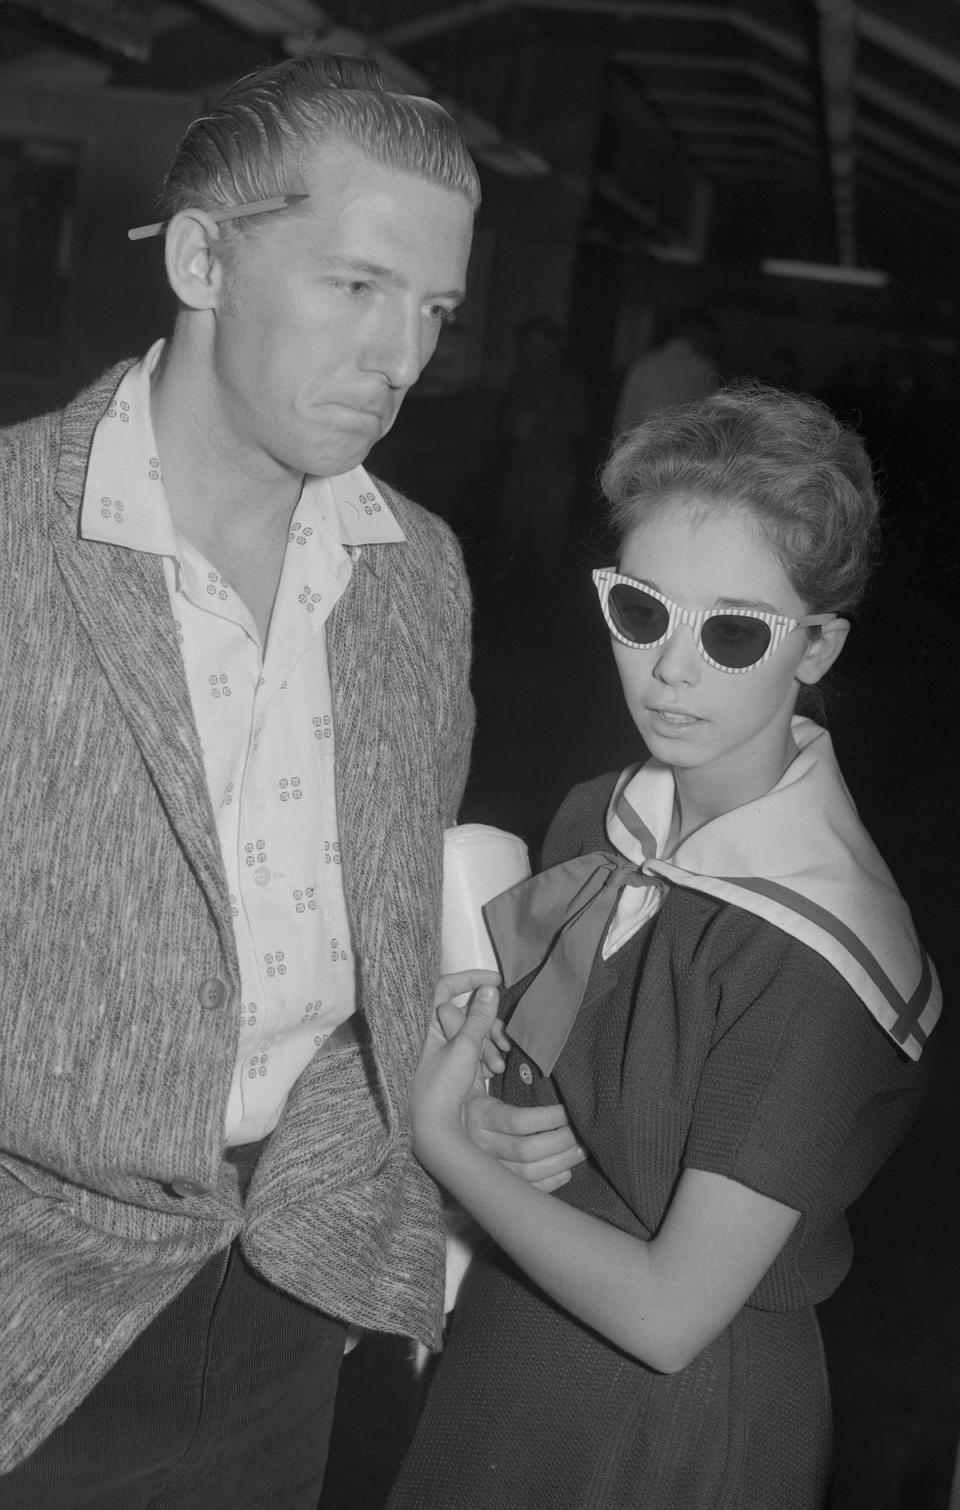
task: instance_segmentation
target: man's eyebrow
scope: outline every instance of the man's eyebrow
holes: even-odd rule
[[[400,288],[407,288],[407,280],[391,268],[360,258],[330,255],[320,258],[324,266],[380,279]],[[430,297],[462,302],[465,296],[464,289],[456,288],[433,293]]]

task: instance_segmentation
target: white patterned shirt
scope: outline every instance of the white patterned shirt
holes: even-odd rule
[[[205,557],[176,530],[165,493],[150,412],[150,375],[164,347],[161,340],[126,374],[94,436],[80,516],[82,537],[162,556],[228,884],[241,978],[240,1036],[226,1119],[226,1143],[255,1142],[275,1127],[293,1084],[327,1035],[355,1009],[354,966],[341,874],[335,789],[334,726],[324,627],[331,610],[350,583],[353,553],[365,543],[404,540],[399,525],[362,466],[334,479],[307,478],[291,527],[265,653],[247,607]]]

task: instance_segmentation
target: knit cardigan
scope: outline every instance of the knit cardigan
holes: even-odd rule
[[[458,547],[448,527],[385,486],[381,490],[405,532],[406,543],[363,546],[327,630],[336,725],[337,795],[345,890],[357,965],[359,1043],[316,1058],[298,1079],[241,1207],[233,1166],[222,1159],[224,1117],[238,1034],[239,973],[227,889],[191,706],[160,558],[79,538],[78,511],[92,436],[127,364],[110,371],[63,411],[0,433],[0,688],[0,795],[6,863],[0,908],[0,1472],[9,1471],[44,1439],[211,1256],[239,1235],[246,1257],[267,1279],[305,1302],[355,1324],[439,1341],[444,1250],[437,1192],[410,1154],[406,1103],[426,1024],[438,967],[443,828],[454,820],[466,774],[473,720],[469,688],[469,600]],[[226,1004],[201,987],[213,977],[228,985]]]

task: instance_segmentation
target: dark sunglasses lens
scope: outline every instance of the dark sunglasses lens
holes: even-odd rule
[[[704,648],[711,658],[720,665],[731,670],[747,668],[762,659],[770,643],[770,628],[762,620],[734,615],[718,615],[707,620],[703,626],[701,637]]]
[[[637,587],[617,582],[609,591],[608,605],[610,619],[618,631],[626,640],[639,645],[648,645],[656,642],[666,633],[669,621],[668,611],[659,601]]]

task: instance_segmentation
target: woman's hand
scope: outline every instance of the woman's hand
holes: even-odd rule
[[[463,1136],[464,1105],[482,1090],[486,1067],[485,1054],[503,1063],[494,1039],[498,999],[497,976],[490,971],[473,971],[443,976],[437,988],[434,1013],[411,1089],[411,1115],[415,1153],[429,1170],[431,1147],[435,1140]],[[472,992],[465,1007],[458,1005],[453,998]]]
[[[443,976],[439,980],[434,999],[435,1019],[443,1034],[445,1041],[450,1041],[459,1032],[470,991],[484,985],[499,986],[501,978],[493,971],[477,969]],[[475,1092],[479,1095],[486,1094],[488,1078],[503,1073],[506,1067],[505,1055],[511,1046],[502,1022],[499,1018],[495,1018],[490,1033],[484,1040],[475,1083]]]

